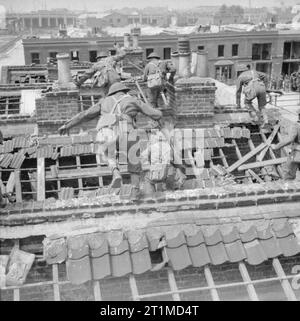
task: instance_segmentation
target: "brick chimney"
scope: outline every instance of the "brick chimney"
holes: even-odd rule
[[[60,53],[55,57],[57,58],[58,74],[58,80],[57,85],[59,89],[72,89],[76,88],[75,84],[72,81],[71,73],[70,68],[70,57],[68,53]]]

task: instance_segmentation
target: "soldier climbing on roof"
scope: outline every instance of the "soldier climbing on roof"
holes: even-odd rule
[[[169,61],[160,61],[160,57],[157,53],[153,52],[147,57],[148,62],[144,70],[144,81],[147,81],[148,91],[148,98],[153,107],[158,108],[158,101],[159,97],[163,92],[168,72],[170,75],[168,81],[172,83],[176,72],[175,68]]]
[[[139,112],[155,120],[159,120],[162,116],[161,111],[153,108],[148,104],[128,94],[130,89],[120,82],[113,84],[110,88],[107,97],[102,99],[95,105],[85,111],[81,112],[59,129],[59,134],[65,134],[73,127],[85,121],[90,120],[96,117],[100,117],[96,128],[98,129],[97,140],[100,144],[99,153],[107,159],[109,168],[112,172],[113,176],[111,184],[112,189],[121,187],[122,179],[118,165],[117,158],[111,155],[109,151],[118,149],[118,145],[124,142],[124,137],[128,137],[127,146],[127,155],[128,171],[131,176],[132,191],[131,194],[132,199],[139,197],[140,186],[141,165],[140,160],[136,161],[133,157],[129,157],[131,148],[137,145],[139,140],[136,134],[136,117]]]
[[[103,92],[103,96],[106,96],[111,85],[115,83],[120,81],[121,79],[120,75],[116,68],[118,62],[124,59],[126,55],[125,51],[121,50],[117,44],[115,44],[114,47],[117,51],[117,54],[113,56],[108,56],[106,52],[102,51],[97,57],[97,62],[77,80],[75,80],[75,84],[79,87],[87,80],[93,78],[94,76],[93,85],[102,88]]]
[[[186,179],[186,175],[184,173],[183,165],[177,163],[175,154],[179,155],[179,152],[174,145],[174,120],[169,118],[168,120],[159,120],[159,128],[153,130],[147,147],[142,154],[143,165],[146,167],[144,185],[144,195],[147,197],[151,197],[156,190],[157,183],[164,183],[166,188],[179,189],[182,187]],[[150,165],[147,169],[146,165]]]
[[[289,137],[286,139],[277,144],[272,144],[271,147],[273,150],[277,150],[291,144],[291,148],[292,150],[288,157],[286,164],[283,169],[284,173],[284,179],[287,180],[292,180],[296,179],[297,169],[300,169],[300,110],[298,110],[298,121],[291,127]]]
[[[236,97],[236,102],[238,107],[241,108],[241,94],[243,89],[245,96],[245,105],[249,110],[252,117],[257,121],[262,122],[263,118],[262,111],[267,103],[266,98],[266,83],[268,78],[266,74],[252,69],[250,65],[247,65],[247,69],[239,75],[237,82]],[[257,97],[258,105],[258,112],[254,107],[251,102]]]

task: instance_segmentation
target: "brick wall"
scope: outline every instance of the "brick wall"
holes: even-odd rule
[[[79,92],[76,90],[66,91],[52,92],[44,94],[41,98],[36,100],[36,115],[38,127],[39,135],[56,134],[59,127],[65,122],[70,119],[74,116],[80,111],[80,107],[78,102],[79,96]],[[75,127],[74,132],[79,131]]]
[[[173,86],[168,84],[166,89],[169,97],[169,104],[177,118],[177,127],[207,127],[212,126],[214,113],[214,104],[216,87],[212,79],[208,78],[191,77],[186,79],[182,78],[177,80]]]

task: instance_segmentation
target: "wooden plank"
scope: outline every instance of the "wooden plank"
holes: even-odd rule
[[[129,279],[130,286],[132,294],[133,300],[136,301],[140,301],[138,290],[136,282],[136,280],[133,274],[130,274]]]
[[[265,161],[252,163],[243,165],[238,168],[239,172],[240,171],[257,168],[274,165],[279,165],[287,161],[287,158],[285,157],[281,158],[275,159]]]
[[[95,301],[102,301],[101,291],[100,286],[100,282],[98,281],[93,281],[93,285],[94,297]]]
[[[247,291],[251,301],[259,301],[258,297],[253,284],[251,283],[251,279],[249,275],[248,271],[244,263],[242,262],[240,262],[239,265],[239,269],[244,282],[247,283],[246,288],[247,286]]]
[[[52,267],[53,285],[54,297],[54,301],[60,301],[60,296],[59,283],[58,270],[58,266],[57,264],[53,264]]]
[[[204,269],[205,276],[207,283],[210,288],[210,290],[211,296],[213,301],[220,301],[220,299],[216,287],[215,289],[215,284],[210,270],[208,266],[207,265]]]
[[[278,172],[278,173],[282,179],[284,176],[283,171],[281,167],[282,166],[277,166],[276,168]],[[272,159],[276,159],[276,157],[273,150],[271,149],[269,149],[269,152]],[[261,131],[260,133],[262,138],[265,143],[267,139],[264,133]]]
[[[257,182],[262,183],[264,182],[255,172],[250,169],[247,170],[247,171]]]
[[[227,169],[229,166],[226,158],[222,149],[223,148],[219,148],[219,153],[221,157],[221,159],[225,168]]]
[[[254,156],[262,150],[266,145],[266,143],[262,143],[253,150],[248,153],[233,164],[227,169],[229,173],[233,172],[234,170],[238,168],[243,164]]]
[[[15,186],[16,198],[16,202],[22,202],[22,192],[20,178],[20,170],[16,170],[14,171],[15,175]]]
[[[6,192],[9,193],[13,193],[13,192],[15,188],[15,172],[11,172],[8,180],[6,184]]]
[[[46,171],[46,179],[71,179],[87,177],[105,176],[112,175],[111,170],[107,167],[102,166],[104,167],[97,168],[99,167],[89,168],[82,168],[79,170],[75,168],[71,169],[60,170],[57,177],[53,177],[50,171]],[[127,166],[128,165],[120,165],[119,168],[121,173],[126,174],[124,173],[128,173]]]
[[[261,151],[257,158],[258,161],[262,161],[266,154],[266,153],[268,150],[274,139],[275,138],[280,126],[278,125],[277,124],[274,128],[274,129],[272,133],[269,137],[265,142],[267,144],[266,148]]]
[[[20,290],[19,288],[15,288],[13,291],[13,300],[16,301],[20,301]],[[14,248],[15,246],[18,250],[20,248],[20,244],[19,239],[15,239],[14,242]]]
[[[289,282],[286,277],[286,275],[278,259],[279,258],[275,258],[272,262],[274,268],[276,272],[276,273],[281,280],[281,285],[288,300],[291,301],[297,301],[297,299],[293,290]]]
[[[170,268],[168,268],[167,271],[168,275],[168,279],[171,291],[173,292],[172,295],[174,301],[180,301],[180,296],[178,292],[177,293],[178,289],[176,282],[173,270]]]
[[[37,161],[37,201],[44,201],[45,199],[45,159],[43,158],[38,158]]]

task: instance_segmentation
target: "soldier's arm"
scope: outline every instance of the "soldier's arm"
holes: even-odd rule
[[[280,149],[294,142],[298,134],[296,126],[295,128],[294,126],[288,138],[279,143],[275,145],[273,149],[276,150]]]
[[[62,134],[66,133],[69,130],[75,126],[79,125],[84,122],[92,119],[99,116],[101,112],[101,104],[102,100],[99,101],[99,102],[88,109],[79,113],[70,120],[63,125],[59,130],[59,133]]]
[[[136,98],[133,102],[133,104],[135,104],[139,111],[145,115],[146,115],[155,120],[158,120],[162,118],[162,112],[159,110],[152,107],[152,106],[137,99]]]
[[[97,72],[97,68],[94,66],[93,66],[85,72],[80,78],[78,82],[79,85],[81,85],[87,80],[93,77],[96,72]]]
[[[118,62],[124,59],[126,55],[126,51],[119,48],[120,47],[115,47],[117,51],[117,54],[113,56],[111,56],[113,60],[113,61]]]

